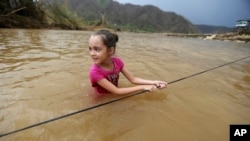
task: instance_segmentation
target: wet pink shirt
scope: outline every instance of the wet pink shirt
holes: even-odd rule
[[[110,71],[103,69],[99,66],[97,64],[93,64],[90,69],[89,74],[90,80],[92,84],[92,88],[93,86],[97,94],[101,95],[106,93],[110,93],[108,91],[100,86],[99,86],[97,82],[103,79],[106,79],[112,83],[116,86],[118,86],[119,74],[123,68],[124,67],[124,63],[123,62],[120,58],[116,57],[113,57],[111,58],[114,66],[112,71]]]

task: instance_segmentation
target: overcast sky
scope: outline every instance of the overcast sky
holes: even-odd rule
[[[212,25],[223,26],[234,27],[235,23],[236,20],[243,19],[250,19],[250,0],[115,0],[121,3],[129,3],[139,5],[146,5],[150,4],[156,6],[164,11],[170,11],[182,16],[194,24],[201,24]]]

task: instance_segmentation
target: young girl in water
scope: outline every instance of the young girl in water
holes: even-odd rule
[[[89,74],[90,80],[95,90],[95,93],[99,95],[109,93],[121,95],[124,94],[128,94],[141,91],[146,90],[151,92],[158,88],[161,89],[166,87],[167,83],[163,81],[159,81],[147,80],[136,77],[125,67],[122,59],[115,56],[114,55],[116,48],[116,44],[118,41],[118,35],[107,30],[100,30],[91,35],[89,39],[89,52],[91,57],[93,61],[93,64],[90,69]],[[132,84],[140,84],[135,86],[123,88],[119,88],[118,85],[119,75],[120,71]]]

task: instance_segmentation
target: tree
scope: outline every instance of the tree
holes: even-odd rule
[[[9,4],[10,8],[14,9],[15,8],[20,6],[20,4],[19,0],[9,0]]]
[[[96,1],[98,8],[96,9],[101,9],[97,12],[101,15],[101,18],[102,26],[104,26],[106,22],[105,18],[105,14],[108,7],[112,1],[113,0],[96,0]]]

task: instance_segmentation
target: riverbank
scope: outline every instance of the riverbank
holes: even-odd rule
[[[203,39],[205,40],[210,39],[217,40],[228,41],[226,40],[240,42],[244,42],[246,43],[250,41],[250,35],[240,35],[232,33],[227,33],[225,34],[214,34],[210,36],[208,36],[205,38]]]
[[[66,24],[47,23],[42,23],[38,20],[34,18],[27,17],[16,15],[10,15],[8,16],[0,16],[0,28],[8,28],[12,29],[15,28],[34,29],[48,29],[67,30],[76,30],[91,31],[102,28],[106,28],[108,27],[98,26],[70,26]],[[231,32],[227,33],[221,34],[195,34],[175,33],[164,33],[164,35],[169,36],[187,38],[200,38],[204,40],[213,40],[230,41],[241,42],[246,43],[250,41],[250,35],[239,35],[235,33]],[[117,31],[121,31],[120,28],[119,30],[115,30]]]
[[[28,17],[17,15],[11,15],[7,16],[8,15],[4,16],[0,16],[0,28],[8,28],[12,29],[15,28],[32,29],[51,29],[68,30],[91,30],[91,28],[86,26],[72,26],[65,24],[59,23],[55,23],[43,22],[35,18]]]
[[[191,38],[200,38],[204,40],[214,40],[229,41],[244,42],[246,43],[250,41],[250,35],[239,35],[232,32],[228,32],[230,33],[218,34],[190,34],[174,33],[167,33],[166,36],[183,37],[188,38],[186,37]]]

